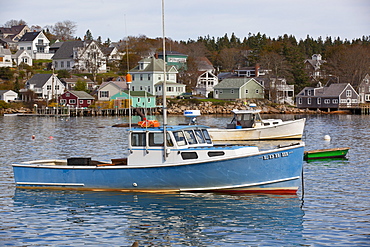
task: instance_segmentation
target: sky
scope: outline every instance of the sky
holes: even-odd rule
[[[208,36],[217,38],[227,34],[229,38],[233,32],[240,39],[259,32],[274,39],[285,34],[296,36],[297,40],[305,39],[308,35],[316,40],[319,36],[324,39],[329,36],[350,40],[370,35],[370,0],[246,0],[165,0],[164,6],[165,36],[177,41],[196,40],[200,37]],[[36,25],[43,27],[67,20],[73,22],[78,26],[74,36],[83,37],[89,29],[95,40],[99,35],[102,41],[106,41],[109,37],[110,41],[118,41],[128,36],[136,36],[144,35],[150,38],[162,37],[162,0],[65,0],[61,1],[43,0],[15,0],[9,1],[1,0],[0,7],[0,27],[10,20],[25,20],[29,27]]]

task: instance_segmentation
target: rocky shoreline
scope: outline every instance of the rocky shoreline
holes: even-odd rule
[[[202,115],[219,114],[231,114],[232,109],[240,109],[238,110],[248,109],[249,103],[254,103],[258,106],[256,108],[261,110],[261,114],[328,114],[328,112],[317,110],[299,109],[293,106],[287,105],[278,104],[274,104],[267,100],[262,100],[246,102],[241,101],[225,102],[199,101],[201,100],[168,100],[167,105],[167,111],[168,115],[182,115],[185,110],[200,110]],[[4,109],[0,109],[0,115],[7,114],[27,114],[34,113],[33,110],[26,108],[22,107],[18,109],[10,108]],[[332,114],[350,114],[350,112],[337,111],[335,112],[329,112]],[[153,114],[161,114],[162,112],[161,108]],[[158,105],[162,104],[160,101]]]

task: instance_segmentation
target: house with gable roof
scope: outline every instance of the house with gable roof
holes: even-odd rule
[[[370,102],[370,75],[368,74],[366,74],[364,78],[361,82],[358,87],[359,98],[359,103],[365,103],[369,104]]]
[[[53,64],[55,70],[66,70],[70,71],[74,69],[75,67],[76,60],[75,59],[77,56],[77,52],[73,51],[78,47],[83,47],[83,41],[77,40],[76,41],[72,41],[61,42],[57,42],[62,44],[55,45],[55,46],[60,48],[56,49],[54,55],[52,56]]]
[[[89,94],[84,91],[82,91],[68,90],[58,97],[58,100],[59,104],[69,106],[73,108],[84,108],[88,107],[94,103],[95,98]]]
[[[31,90],[34,94],[36,99],[43,100],[47,100],[56,99],[66,90],[64,85],[55,74],[35,74],[33,77],[26,81],[25,88],[20,90],[20,97],[22,101],[29,101],[33,100],[28,93]]]
[[[214,87],[218,84],[219,81],[217,76],[215,74],[215,69],[210,61],[205,57],[198,57],[196,61],[197,64],[198,74],[196,87],[194,88],[195,94],[200,95],[204,95],[202,96],[208,97],[209,93],[213,91],[214,91]]]
[[[162,92],[164,77],[164,62],[162,59],[158,59],[154,57],[146,58],[139,61],[137,66],[129,71],[132,76],[132,82],[130,86],[130,91],[145,91],[152,94],[159,96],[163,95],[163,90]],[[169,97],[175,97],[180,95],[185,92],[185,85],[183,84],[177,83],[177,77],[178,71],[174,65],[166,65],[166,95]]]
[[[113,81],[103,82],[99,87],[97,90],[97,95],[98,101],[107,101],[111,100],[111,97],[117,94],[126,90],[128,90],[128,86],[126,83],[126,81],[122,81],[120,80],[118,81]]]
[[[13,65],[12,61],[12,57],[10,49],[6,49],[1,46],[0,47],[0,67],[12,67]]]
[[[320,83],[317,87],[306,87],[296,96],[297,106],[298,108],[311,109],[315,110],[318,109],[328,111],[341,109],[346,108],[357,107],[359,103],[359,95],[350,83],[333,83],[328,86],[322,87]]]
[[[18,94],[12,90],[0,90],[0,100],[2,100],[6,102],[10,102],[14,101],[18,99]]]
[[[48,38],[46,36],[43,31],[38,31],[40,32],[28,32],[26,33],[19,39],[18,44],[18,50],[24,50],[28,52],[34,60],[35,59],[50,59],[54,55],[53,54],[49,52],[50,42]]]
[[[24,50],[18,50],[16,53],[11,55],[13,63],[17,65],[15,66],[19,66],[22,63],[26,64],[30,66],[32,66],[33,62],[33,60],[30,54]]]
[[[257,81],[253,78],[226,78],[214,87],[214,98],[221,99],[227,99],[231,100],[236,99],[264,99],[264,87]]]
[[[306,59],[304,62],[305,69],[310,77],[310,78],[315,79],[319,79],[324,77],[325,76],[325,72],[321,67],[325,62],[326,64],[326,60],[323,60],[321,54],[313,54],[311,59]]]
[[[66,70],[70,71],[73,70],[75,71],[92,73],[93,72],[102,73],[106,73],[106,58],[99,44],[94,41],[83,41],[77,40],[75,41],[67,41],[62,43],[56,51],[52,57],[53,65],[56,70]]]
[[[29,27],[26,25],[17,25],[15,26],[11,26],[10,28],[6,27],[0,27],[0,38],[5,40],[6,39],[16,42],[18,42],[21,37],[26,33],[31,31]]]

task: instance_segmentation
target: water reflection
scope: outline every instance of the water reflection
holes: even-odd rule
[[[301,201],[295,196],[237,195],[207,194],[135,194],[87,192],[47,191],[26,190],[16,189],[13,208],[3,226],[3,230],[10,232],[6,243],[20,245],[25,244],[29,241],[35,241],[39,245],[48,245],[52,241],[57,241],[58,245],[70,245],[72,238],[75,244],[110,244],[126,246],[138,240],[141,246],[168,246],[172,245],[201,246],[270,245],[295,245],[302,242],[302,230],[303,212],[301,208]],[[24,234],[21,240],[17,237]]]

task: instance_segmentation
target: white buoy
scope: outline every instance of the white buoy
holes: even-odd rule
[[[324,140],[329,141],[331,140],[331,137],[329,135],[325,135],[324,138]]]

